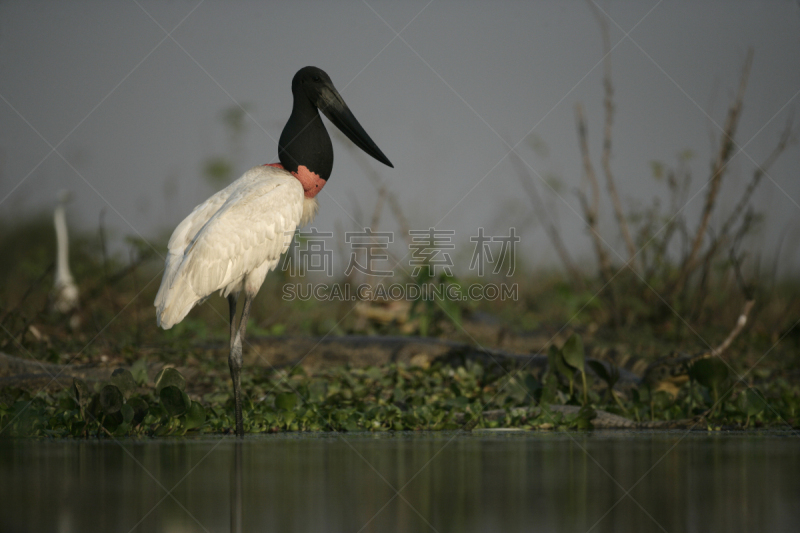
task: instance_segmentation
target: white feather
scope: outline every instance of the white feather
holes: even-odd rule
[[[158,324],[166,330],[181,321],[191,309],[217,291],[223,296],[238,292],[243,288],[251,295],[255,295],[262,284],[267,273],[277,266],[281,254],[287,249],[296,228],[311,221],[316,211],[316,200],[305,198],[302,184],[287,171],[269,166],[258,166],[249,170],[240,178],[199,205],[178,225],[169,241],[164,275],[155,302]]]
[[[52,305],[55,310],[63,314],[69,313],[77,308],[79,304],[79,292],[69,268],[68,233],[64,206],[68,199],[68,195],[62,191],[59,203],[54,212],[54,223],[57,239],[57,253],[56,270],[54,283]]]

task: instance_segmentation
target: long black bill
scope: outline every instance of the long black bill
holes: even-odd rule
[[[372,157],[389,167],[394,168],[392,164],[369,136],[357,120],[335,88],[329,86],[321,89],[319,100],[317,104],[318,109],[341,131],[356,145]]]

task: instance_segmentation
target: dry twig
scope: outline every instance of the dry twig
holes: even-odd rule
[[[629,228],[627,220],[622,208],[610,163],[612,148],[612,132],[614,108],[613,97],[613,88],[611,72],[611,49],[608,22],[605,16],[592,1],[587,0],[601,29],[604,56],[603,60],[604,66],[604,99],[605,121],[602,160],[602,166],[607,183],[607,187],[620,231],[627,248],[629,257],[628,266],[634,269],[636,268],[636,249]]]
[[[723,177],[736,145],[734,140],[742,109],[744,93],[746,88],[753,57],[752,47],[748,52],[743,68],[738,90],[734,100],[729,109],[716,158],[712,166],[711,176],[709,180],[710,186],[706,198],[701,218],[693,239],[689,254],[684,263],[674,289],[675,292],[680,292],[689,276],[697,266],[697,258],[703,243],[710,218],[716,204]]]
[[[585,195],[581,192],[579,196],[593,242],[598,259],[600,272],[605,282],[611,279],[611,263],[598,230],[599,192],[598,181],[590,157],[587,136],[587,128],[582,106],[577,103],[576,112],[577,128],[585,175],[591,187],[591,200],[587,199]]]
[[[522,185],[529,197],[533,205],[533,210],[546,232],[558,255],[565,267],[575,287],[580,290],[584,289],[583,279],[580,272],[572,260],[564,244],[560,234],[552,219],[548,213],[536,187],[535,182],[520,158],[513,150],[510,155],[510,159],[515,168],[518,177]]]
[[[736,324],[724,341],[711,351],[712,355],[721,355],[730,345],[740,333],[746,324],[748,316],[754,304],[754,299],[748,299],[745,303]]]
[[[792,138],[793,129],[792,126],[792,116],[790,115],[785,127],[782,131],[777,144],[768,157],[754,171],[751,180],[731,213],[722,226],[721,235],[726,236],[731,227],[738,218],[744,211],[745,207],[750,200],[753,193],[763,177],[781,154],[784,152]]]

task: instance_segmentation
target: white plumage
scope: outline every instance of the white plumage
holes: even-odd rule
[[[268,166],[258,166],[249,170],[240,178],[199,205],[175,229],[169,242],[164,276],[155,300],[158,324],[166,330],[181,321],[191,309],[217,291],[224,297],[245,290],[247,294],[255,295],[264,281],[266,274],[277,266],[281,255],[288,248],[295,229],[308,223],[313,219],[317,209],[317,200],[305,198],[302,184],[288,171]]]
[[[310,222],[317,211],[317,195],[330,177],[333,164],[332,143],[318,112],[324,113],[347,137],[368,154],[390,167],[391,163],[360,125],[325,72],[315,67],[303,67],[292,78],[293,108],[278,142],[280,163],[252,168],[239,179],[198,206],[175,230],[169,242],[164,274],[155,302],[158,324],[166,330],[181,321],[193,307],[217,291],[228,299],[230,316],[230,353],[228,358],[234,393],[235,433],[244,436],[241,376],[243,361],[242,349],[251,305],[268,272],[276,267],[283,252],[288,248],[295,229]],[[237,302],[242,289],[246,295],[237,327]]]
[[[56,233],[57,249],[56,271],[52,296],[52,308],[61,314],[67,314],[77,309],[79,304],[79,292],[69,268],[68,233],[65,212],[65,205],[69,200],[70,194],[65,191],[60,194],[59,202],[54,212],[54,224]]]

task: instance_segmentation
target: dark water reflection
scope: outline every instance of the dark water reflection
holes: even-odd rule
[[[232,439],[63,442],[0,439],[0,531],[57,531],[61,532],[126,531],[371,531],[499,531],[618,531],[796,531],[800,518],[800,442],[794,434],[615,433],[555,434],[530,433],[369,434],[253,436],[238,444]]]

